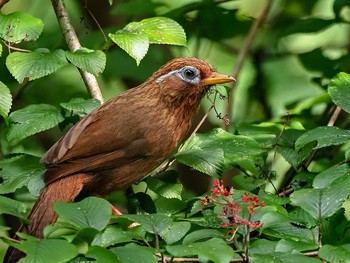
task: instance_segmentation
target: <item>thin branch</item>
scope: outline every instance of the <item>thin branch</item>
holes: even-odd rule
[[[26,78],[21,82],[23,83],[20,83],[17,89],[13,95],[12,97],[13,101],[13,102],[17,100],[19,98],[20,98],[25,88],[29,82],[29,78],[28,77]]]
[[[109,41],[108,40],[106,35],[103,30],[103,29],[99,23],[94,15],[88,7],[87,1],[85,1],[84,8],[87,11],[91,18],[92,18],[99,29],[104,38],[105,42]]]
[[[270,9],[271,4],[272,0],[266,0],[265,5],[260,15],[251,26],[249,33],[245,40],[244,44],[238,55],[237,61],[233,70],[232,76],[236,79],[237,79],[246,58],[249,50],[254,39],[259,29],[263,23]],[[233,93],[232,91],[225,112],[227,116],[230,113],[233,106]],[[235,86],[237,82],[232,82],[231,87],[233,91]],[[228,129],[228,125],[224,128]]]
[[[181,258],[167,257],[163,257],[159,252],[157,255],[162,261],[160,262],[168,262],[166,263],[175,262],[200,262],[200,259],[198,258]],[[243,263],[246,262],[241,259],[233,259],[229,262],[232,263]]]
[[[69,18],[68,13],[63,0],[52,0],[52,4],[54,9],[60,26],[68,47],[71,52],[74,52],[81,48],[81,45],[74,29]],[[99,100],[103,104],[103,97],[96,78],[94,75],[86,71],[79,69],[79,71],[84,82],[92,97]]]
[[[327,124],[327,126],[334,126],[335,123],[341,111],[341,108],[337,106],[332,115],[330,119]]]
[[[16,51],[29,53],[33,51],[25,49],[15,47],[3,40],[2,39],[3,44],[10,50],[8,51],[13,50],[15,50]]]

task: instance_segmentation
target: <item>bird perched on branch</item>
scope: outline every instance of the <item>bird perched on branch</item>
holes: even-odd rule
[[[27,232],[41,239],[44,227],[55,222],[58,215],[53,211],[53,205],[56,201],[73,202],[82,191],[101,196],[105,196],[113,191],[125,189],[142,178],[157,167],[173,153],[190,128],[193,118],[197,111],[200,101],[208,89],[212,85],[234,81],[233,77],[217,73],[207,62],[196,58],[178,58],[170,61],[153,74],[146,82],[111,99],[90,113],[74,126],[57,142],[49,149],[42,159],[47,165],[47,170],[44,177],[45,187],[28,216],[30,221]]]

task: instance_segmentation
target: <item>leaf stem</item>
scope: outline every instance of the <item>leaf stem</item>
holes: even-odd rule
[[[81,45],[74,29],[69,18],[69,16],[63,0],[51,0],[57,18],[66,42],[68,47],[71,52],[74,52],[81,48]],[[80,74],[88,90],[93,98],[97,99],[103,103],[103,97],[96,78],[94,75],[86,71],[79,69]]]

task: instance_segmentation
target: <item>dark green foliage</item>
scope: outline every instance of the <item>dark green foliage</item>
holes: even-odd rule
[[[8,244],[29,254],[22,262],[170,262],[179,258],[203,262],[306,262],[348,262],[350,257],[350,207],[348,199],[350,192],[349,168],[350,144],[349,117],[350,110],[349,39],[349,0],[322,1],[318,0],[273,1],[267,16],[255,33],[252,44],[246,47],[250,28],[260,17],[265,1],[254,0],[236,1],[173,1],[129,0],[121,4],[111,1],[90,1],[85,9],[73,1],[65,1],[82,47],[74,52],[69,51],[64,41],[50,2],[37,0],[19,4],[12,0],[0,10],[0,149],[0,261]],[[107,199],[129,214],[114,216],[108,201],[95,197],[88,197],[75,203],[56,203],[54,209],[60,217],[55,224],[45,228],[43,241],[24,234],[18,234],[23,240],[18,244],[7,237],[15,216],[27,224],[26,214],[44,186],[42,177],[45,169],[39,158],[71,125],[101,104],[86,91],[77,69],[96,75],[105,100],[142,82],[170,58],[184,56],[195,56],[205,59],[221,72],[231,74],[236,65],[239,51],[244,48],[248,50],[233,90],[226,86],[213,89],[203,101],[202,112],[214,107],[199,131],[170,158],[182,165],[164,166],[125,193],[112,193]],[[217,180],[213,188],[210,182],[224,177],[225,187]],[[233,103],[232,108],[225,110],[228,96]],[[199,171],[208,177],[196,178]],[[100,25],[106,38],[98,29]]]

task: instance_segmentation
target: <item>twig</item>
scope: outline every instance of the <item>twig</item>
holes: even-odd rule
[[[175,262],[200,262],[199,258],[181,258],[167,257],[163,256],[159,253],[155,254],[161,259],[162,259],[162,262],[168,262],[166,263]],[[243,263],[246,262],[241,259],[233,259],[229,262],[232,263]]]
[[[265,5],[260,15],[251,26],[249,33],[245,40],[244,44],[238,55],[237,61],[233,70],[232,76],[236,79],[237,79],[249,50],[254,39],[260,26],[261,26],[267,15],[270,9],[271,4],[272,0],[266,0]],[[226,115],[229,115],[233,106],[233,92],[231,92],[230,95],[229,101],[228,103],[225,111]],[[234,86],[235,87],[237,82],[232,82],[231,86],[231,90],[234,90]],[[224,128],[228,129],[228,125]]]
[[[341,108],[337,106],[332,115],[330,119],[327,124],[327,126],[334,126],[334,124],[338,117],[341,111]]]
[[[29,79],[28,77],[26,78],[21,82],[23,83],[20,83],[16,91],[13,96],[13,102],[17,100],[22,94],[24,90],[24,89],[27,85],[29,83]]]
[[[81,48],[81,45],[74,29],[71,23],[63,0],[52,0],[52,4],[58,20],[60,26],[63,34],[65,38],[67,45],[71,52],[74,52]],[[86,71],[79,69],[79,71],[84,82],[92,97],[99,100],[103,104],[103,98],[96,77],[92,74]]]
[[[33,51],[25,49],[15,47],[10,45],[10,44],[3,40],[2,41],[6,46],[9,50],[13,50],[23,52],[29,53]]]
[[[88,7],[88,5],[87,1],[85,1],[84,8],[88,13],[94,21],[97,26],[99,29],[104,38],[105,42],[109,41],[108,40],[105,33],[104,33],[103,29],[99,23],[94,15]]]

